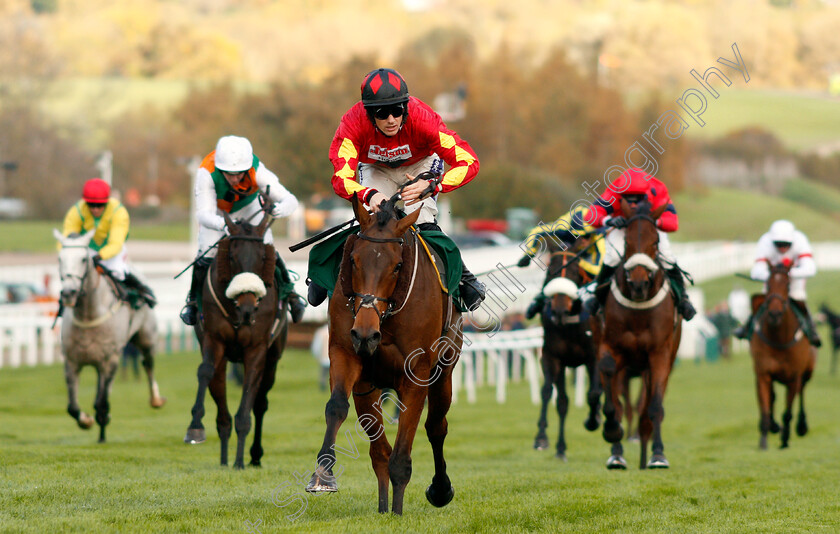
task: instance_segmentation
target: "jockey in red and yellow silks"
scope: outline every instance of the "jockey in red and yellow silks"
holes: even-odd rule
[[[469,183],[478,173],[479,161],[472,147],[446,126],[439,114],[418,98],[409,96],[406,82],[398,72],[392,69],[380,68],[366,74],[361,87],[361,100],[349,109],[342,118],[330,147],[329,156],[334,168],[331,184],[337,195],[348,200],[355,194],[376,213],[380,204],[398,191],[401,186],[405,213],[421,212],[416,222],[421,230],[440,230],[436,219],[438,211],[436,201],[438,193],[447,193]],[[466,309],[476,309],[484,298],[484,286],[464,267],[459,288]],[[425,171],[443,177],[428,197],[420,198],[432,183],[424,179],[410,185],[405,184]],[[315,306],[327,297],[327,290],[312,282],[310,286],[309,301]],[[444,172],[444,163],[450,168]]]

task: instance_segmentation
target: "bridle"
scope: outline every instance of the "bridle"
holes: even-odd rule
[[[353,314],[354,320],[362,308],[372,308],[377,314],[381,323],[388,318],[398,313],[403,309],[409,298],[415,282],[419,258],[417,247],[417,239],[413,233],[413,229],[410,229],[415,242],[415,254],[413,271],[411,277],[409,290],[400,308],[395,310],[397,304],[392,296],[387,298],[380,297],[372,294],[365,294],[354,291],[349,298],[349,304],[353,310]],[[365,235],[360,233],[357,237],[363,240],[375,243],[398,243],[402,249],[406,241],[402,237],[386,238],[382,238]],[[380,312],[376,305],[379,301],[386,304],[386,309]],[[355,299],[360,299],[357,307]]]
[[[85,288],[85,282],[91,269],[92,260],[89,255],[86,255],[85,264],[85,272],[80,276],[78,276],[73,273],[67,273],[67,274],[60,272],[59,274],[62,282],[66,279],[79,279],[79,288],[77,298],[86,295]],[[63,245],[62,248],[82,248],[86,249],[90,247],[84,245]]]

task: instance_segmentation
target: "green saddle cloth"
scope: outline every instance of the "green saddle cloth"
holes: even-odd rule
[[[343,248],[348,236],[359,233],[360,227],[356,225],[344,230],[313,246],[310,252],[308,266],[308,276],[313,282],[326,289],[330,298],[337,282],[343,255]],[[444,272],[440,273],[449,293],[453,297],[456,304],[462,312],[467,311],[461,308],[461,303],[459,293],[459,285],[463,268],[462,258],[457,247],[450,237],[440,231],[429,230],[419,232],[422,237],[444,261]],[[421,246],[419,254],[426,254]]]

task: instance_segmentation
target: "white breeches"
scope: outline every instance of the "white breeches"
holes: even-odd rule
[[[605,242],[606,248],[604,258],[604,264],[611,267],[617,267],[623,258],[625,247],[625,228],[613,229],[606,234]],[[676,259],[673,254],[669,239],[668,234],[658,229],[659,241],[658,247],[661,259],[666,269],[672,268],[676,263]]]
[[[406,174],[415,176],[434,167],[440,167],[438,155],[432,155],[412,165],[393,168],[377,165],[360,163],[357,169],[358,181],[362,186],[374,188],[387,197],[391,197],[398,189],[402,185],[408,181]],[[410,214],[421,208],[421,213],[416,224],[431,223],[435,222],[438,211],[436,203],[437,194],[411,206],[402,207],[406,214]]]
[[[253,215],[262,210],[258,201],[260,200],[256,199],[251,202],[239,210],[230,213],[231,219],[235,221],[241,220],[246,221],[253,225],[257,225],[262,221],[262,216],[258,215]],[[206,250],[218,241],[225,235],[224,231],[206,227],[199,224],[198,239],[198,255],[200,255]],[[270,228],[266,230],[264,237],[264,243],[269,244],[273,244],[273,236]],[[204,256],[210,258],[214,258],[217,253],[217,247],[215,247]],[[217,210],[217,215],[222,216],[221,210]]]
[[[114,257],[101,261],[102,265],[114,274],[114,277],[120,280],[124,280],[126,275],[130,269],[127,262],[127,256],[126,247],[124,244],[122,248]],[[91,253],[94,254],[96,253],[91,248]]]

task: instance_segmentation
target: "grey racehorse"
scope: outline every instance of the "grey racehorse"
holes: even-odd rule
[[[150,389],[150,405],[155,408],[163,406],[167,400],[160,395],[153,373],[153,352],[157,336],[156,320],[153,310],[146,304],[136,310],[117,296],[111,281],[97,271],[90,253],[89,244],[93,236],[93,231],[80,236],[73,234],[65,238],[57,229],[53,233],[62,246],[59,255],[59,271],[62,287],[60,298],[63,306],[61,338],[69,400],[67,410],[83,430],[93,427],[94,418],[80,410],[77,399],[78,377],[81,368],[88,365],[94,366],[98,374],[97,395],[94,403],[96,423],[100,426],[99,443],[105,442],[105,428],[110,419],[108,398],[112,381],[116,373],[123,348],[130,340],[141,351]]]

